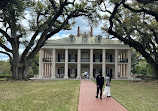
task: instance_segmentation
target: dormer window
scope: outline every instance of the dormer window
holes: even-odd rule
[[[69,43],[74,43],[74,36],[71,34],[69,37]]]
[[[73,43],[73,39],[75,38],[71,37],[70,38],[70,43]]]
[[[84,35],[82,37],[82,41],[83,43],[87,43],[88,41],[88,37],[86,33],[84,31]]]
[[[97,43],[101,43],[102,41],[102,37],[103,36],[100,35],[96,36],[95,42]]]
[[[98,43],[101,43],[101,37],[98,37]]]
[[[83,43],[87,43],[87,37],[83,37]]]

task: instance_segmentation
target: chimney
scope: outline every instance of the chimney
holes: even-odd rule
[[[93,35],[93,28],[91,26],[90,33],[91,38]]]
[[[81,36],[80,35],[80,30],[78,25],[77,37]]]

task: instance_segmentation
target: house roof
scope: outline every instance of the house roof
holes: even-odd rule
[[[95,36],[91,37],[87,34],[86,33],[84,34],[80,34],[80,36],[78,37],[76,36],[71,34],[70,36],[69,34],[69,37],[62,38],[60,39],[52,40],[48,40],[45,45],[52,45],[50,44],[54,45],[58,45],[56,44],[61,45],[66,44],[64,45],[69,44],[73,44],[71,45],[75,44],[73,45],[77,44],[101,44],[99,45],[103,44],[105,45],[105,44],[109,45],[107,44],[114,44],[112,45],[117,44],[118,46],[118,44],[122,45],[125,44],[118,40],[113,40],[105,38],[101,38],[103,37],[100,35]],[[83,41],[84,37],[87,37],[87,42],[85,43]],[[99,36],[101,40],[101,42],[99,43],[97,41]],[[70,42],[70,37],[73,37],[73,42]]]

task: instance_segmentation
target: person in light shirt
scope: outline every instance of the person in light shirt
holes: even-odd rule
[[[111,83],[110,85],[111,79],[109,74],[107,74],[106,78],[105,76],[106,81],[105,86],[105,93],[107,97],[111,97],[110,91],[110,87]]]

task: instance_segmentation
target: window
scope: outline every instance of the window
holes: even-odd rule
[[[76,72],[75,68],[71,68],[70,70],[70,74],[75,74],[75,70]]]
[[[73,43],[74,39],[74,37],[70,37],[70,43]]]
[[[60,59],[65,59],[65,54],[60,54]]]
[[[101,43],[102,37],[103,36],[99,35],[97,37],[96,35],[95,42],[97,43]]]
[[[95,59],[100,59],[100,54],[95,54]]]
[[[106,69],[106,74],[111,74],[111,69]]]
[[[59,71],[58,74],[64,74],[64,68],[59,68],[58,71]]]
[[[74,36],[75,38],[75,36],[71,34],[69,37],[69,43],[73,43],[75,39]]]
[[[83,43],[87,43],[87,37],[84,37],[83,39]]]
[[[108,53],[106,55],[106,62],[114,62],[114,59],[112,58],[112,54]]]
[[[101,37],[98,37],[98,43],[101,43]]]
[[[106,59],[110,60],[108,59],[110,59],[110,54],[108,52],[106,55]]]

